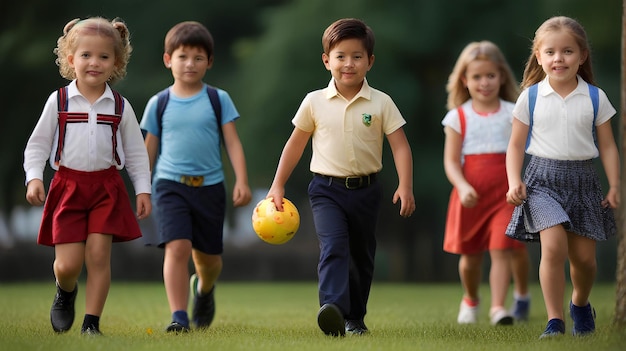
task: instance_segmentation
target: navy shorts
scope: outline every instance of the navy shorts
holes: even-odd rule
[[[164,247],[168,242],[179,239],[191,240],[193,248],[207,254],[218,255],[223,252],[223,229],[225,214],[225,188],[223,182],[214,185],[199,187],[193,187],[180,183],[168,180],[158,179],[155,185],[154,194],[156,205],[157,224],[159,235],[159,247]]]

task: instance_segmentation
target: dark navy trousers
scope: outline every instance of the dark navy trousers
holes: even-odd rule
[[[375,232],[382,194],[381,182],[376,181],[366,187],[355,189],[347,189],[345,184],[332,178],[315,175],[309,185],[308,192],[313,215],[313,219],[319,242],[320,252],[318,267],[319,286],[319,306],[329,303],[337,305],[343,313],[346,319],[363,319],[366,313],[366,308],[373,276],[376,245]]]

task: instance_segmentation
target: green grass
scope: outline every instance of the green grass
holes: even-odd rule
[[[624,350],[626,339],[626,331],[613,325],[615,294],[615,284],[597,284],[593,289],[592,302],[597,312],[597,333],[587,337],[575,337],[568,335],[551,340],[537,340],[546,323],[543,301],[538,286],[533,286],[531,292],[533,297],[530,322],[509,327],[491,327],[488,322],[488,286],[482,286],[483,305],[481,323],[466,327],[455,323],[461,293],[459,284],[395,284],[375,283],[372,289],[366,322],[370,330],[369,335],[340,338],[326,337],[316,325],[317,301],[316,283],[220,283],[216,289],[217,313],[213,325],[207,331],[196,331],[183,335],[166,334],[163,329],[171,321],[163,286],[158,283],[130,283],[114,281],[112,285],[100,326],[105,337],[86,337],[79,334],[84,310],[84,285],[81,285],[76,305],[77,317],[73,328],[67,333],[58,335],[52,331],[49,320],[49,309],[54,293],[54,283],[0,284],[0,350],[110,350],[114,351],[133,350],[167,351],[178,350],[395,350],[551,350]],[[567,321],[568,330],[572,322]]]

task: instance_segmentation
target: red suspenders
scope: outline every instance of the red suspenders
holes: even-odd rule
[[[67,123],[88,123],[88,114],[84,112],[67,112],[68,104],[67,87],[63,87],[58,90],[57,98],[58,112],[58,121],[59,129],[57,149],[55,155],[55,164],[59,165],[66,135]],[[118,165],[121,165],[121,161],[117,152],[117,138],[116,136],[122,116],[124,105],[124,99],[117,91],[112,90],[115,101],[115,115],[101,114],[97,114],[97,124],[110,124],[112,131],[112,155]]]

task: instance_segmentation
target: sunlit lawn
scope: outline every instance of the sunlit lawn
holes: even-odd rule
[[[597,312],[597,333],[588,337],[575,337],[568,335],[551,340],[537,340],[545,325],[545,312],[538,285],[531,288],[533,299],[530,322],[509,327],[491,327],[488,322],[488,287],[483,285],[482,319],[478,325],[462,326],[455,323],[461,291],[458,284],[391,284],[375,283],[372,290],[366,322],[371,331],[367,336],[327,337],[318,328],[316,323],[317,303],[316,283],[220,283],[216,291],[218,309],[214,323],[207,331],[195,331],[182,335],[173,335],[163,332],[170,318],[163,286],[159,283],[127,283],[114,280],[101,322],[102,337],[87,337],[80,335],[80,326],[84,312],[84,286],[80,285],[75,326],[68,332],[60,335],[53,332],[49,320],[49,310],[54,294],[54,283],[0,284],[0,350],[152,350],[436,350],[626,350],[626,332],[613,326],[615,299],[615,284],[597,284],[593,290],[592,302]],[[572,323],[568,320],[568,330]]]

